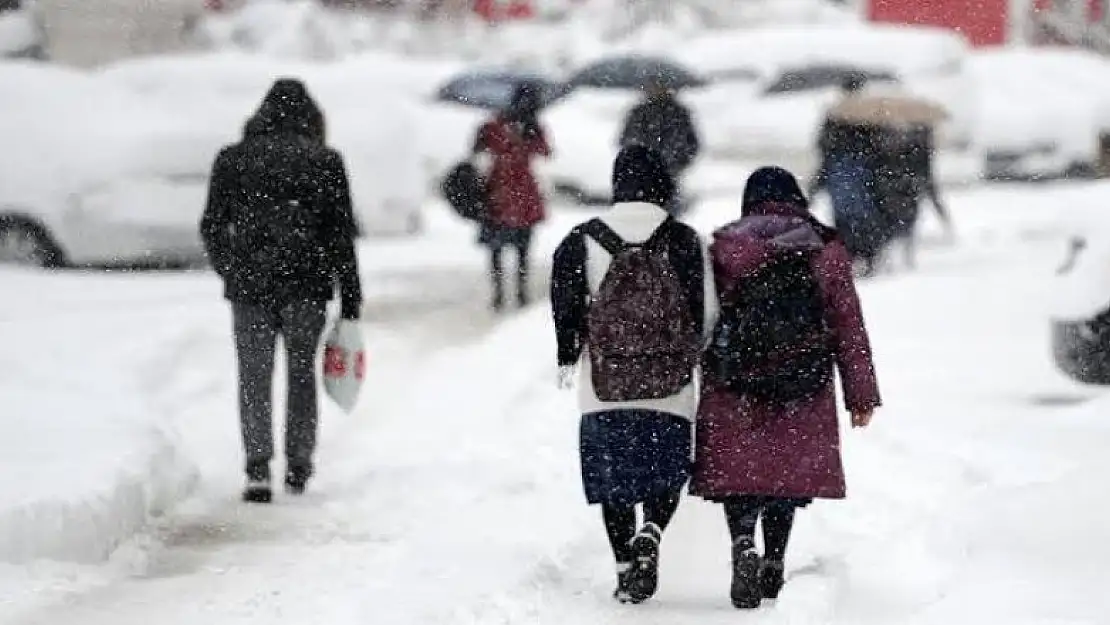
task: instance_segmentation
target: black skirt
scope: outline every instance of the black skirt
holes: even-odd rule
[[[631,505],[644,502],[660,495],[682,489],[691,475],[692,423],[677,416],[646,410],[616,410],[585,415],[581,421],[580,452],[583,484],[587,501],[592,504]]]

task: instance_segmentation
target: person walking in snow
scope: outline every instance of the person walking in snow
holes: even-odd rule
[[[621,149],[613,168],[613,207],[603,216],[576,226],[559,245],[554,255],[551,297],[557,339],[560,386],[570,388],[577,366],[581,362],[579,403],[581,408],[580,455],[585,494],[589,504],[599,504],[617,567],[616,599],[624,603],[641,603],[653,596],[657,588],[659,549],[663,534],[676,511],[690,471],[692,423],[698,405],[697,366],[714,313],[716,300],[707,251],[700,235],[665,212],[676,190],[662,158],[642,145]],[[642,507],[642,525],[637,520],[637,505]]]
[[[487,177],[488,210],[482,225],[479,239],[491,252],[490,272],[493,288],[492,307],[496,312],[505,309],[505,294],[503,252],[506,247],[514,247],[517,253],[517,302],[522,308],[529,303],[529,255],[534,228],[545,219],[545,202],[536,177],[532,170],[532,161],[536,156],[548,157],[551,151],[545,133],[537,117],[542,104],[541,91],[537,85],[526,82],[518,86],[507,108],[480,128],[473,149],[475,155],[486,153],[492,157],[492,167]]]
[[[681,191],[683,176],[696,159],[701,149],[701,141],[690,110],[678,100],[673,90],[660,78],[647,85],[645,99],[630,110],[626,117],[619,142],[621,148],[639,144],[649,148],[661,155],[676,186],[674,198],[667,208],[672,215],[681,216],[684,204]]]
[[[199,227],[211,265],[223,280],[225,298],[231,302],[239,379],[239,407],[248,481],[243,496],[249,502],[270,502],[272,495],[270,480],[273,454],[272,389],[276,339],[282,336],[287,357],[288,383],[285,450],[286,461],[285,488],[292,494],[301,494],[312,475],[317,431],[317,351],[325,324],[326,308],[339,284],[343,319],[359,318],[362,298],[354,242],[356,230],[347,175],[341,155],[325,145],[323,114],[300,81],[282,78],[271,87],[258,111],[246,124],[243,140],[220,151],[213,166],[207,205]]]
[[[755,608],[766,598],[776,598],[784,582],[784,560],[796,509],[808,505],[815,498],[843,499],[845,483],[839,447],[834,368],[839,372],[853,427],[867,427],[880,400],[869,341],[851,271],[851,258],[834,231],[813,218],[794,176],[781,168],[761,168],[749,178],[744,192],[741,218],[714,232],[711,251],[720,301],[720,313],[704,363],[702,398],[697,420],[695,465],[690,492],[723,505],[732,541],[733,574],[731,597],[736,608]],[[764,553],[757,553],[754,532],[761,519]]]
[[[886,243],[879,205],[879,191],[876,187],[881,163],[880,141],[881,129],[873,125],[841,121],[830,117],[823,124],[818,134],[817,144],[819,163],[808,190],[811,197],[823,190],[828,193],[832,205],[835,226],[853,260],[861,262],[864,276],[873,275],[877,271],[881,253]],[[845,80],[842,90],[845,98],[859,94],[866,84],[863,79],[853,76]]]
[[[922,201],[928,198],[950,238],[953,232],[953,226],[947,210],[942,202],[934,173],[934,130],[927,126],[915,126],[907,129],[888,129],[883,134],[881,156],[876,179],[878,210],[884,231],[883,238],[890,245],[899,244],[903,249],[906,267],[913,269],[916,265],[916,230]]]

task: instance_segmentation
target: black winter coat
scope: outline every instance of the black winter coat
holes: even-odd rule
[[[693,121],[691,112],[678,100],[670,96],[649,99],[639,104],[628,113],[620,140],[620,147],[626,147],[637,144],[647,147],[657,152],[667,164],[670,174],[677,177],[691,165],[698,155],[701,148],[699,136]]]
[[[243,142],[225,147],[216,158],[211,177],[207,205],[199,227],[210,262],[225,284],[225,297],[232,302],[278,307],[300,300],[327,301],[333,299],[336,283],[341,288],[343,318],[357,318],[362,298],[354,242],[357,232],[345,166],[341,155],[310,136],[282,128],[253,128],[249,125]],[[245,214],[260,213],[292,201],[299,203],[302,210],[311,211],[319,225],[317,248],[321,253],[307,255],[292,269],[276,275],[262,268],[245,233],[251,228],[265,228],[267,224],[245,223]]]

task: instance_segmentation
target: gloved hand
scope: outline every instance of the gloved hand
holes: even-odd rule
[[[573,365],[568,366],[560,366],[557,373],[557,387],[561,390],[570,390],[574,388],[576,381],[577,367]]]

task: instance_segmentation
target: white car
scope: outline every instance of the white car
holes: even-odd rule
[[[261,91],[248,98],[221,99],[218,88],[177,93],[176,107],[153,92],[140,93],[104,76],[36,64],[0,63],[0,90],[10,95],[0,99],[0,135],[6,138],[0,157],[0,260],[44,266],[147,262],[199,261],[204,257],[197,227],[205,203],[211,165],[218,148],[239,138],[244,121],[262,99]],[[356,217],[363,235],[413,234],[421,228],[421,211],[427,197],[417,150],[411,140],[414,120],[405,104],[380,96],[371,106],[330,111],[323,101],[334,145],[344,153],[351,180]]]
[[[1029,179],[1089,175],[1094,169],[1098,156],[1099,134],[1110,130],[1110,61],[1085,51],[1037,48],[979,51],[969,58],[969,68],[977,83],[980,96],[977,109],[976,140],[986,154],[986,177],[1000,179]]]

